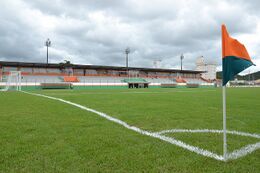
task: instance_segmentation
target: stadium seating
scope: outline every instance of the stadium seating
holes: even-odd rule
[[[187,81],[182,78],[178,77],[177,79],[176,77],[176,82],[179,83],[187,83],[185,82]]]
[[[80,82],[85,83],[122,83],[122,80],[126,78],[124,77],[119,77],[103,76],[80,76],[78,77],[80,81]]]
[[[131,78],[127,79],[128,78],[124,79],[123,78],[122,82],[137,82],[138,83],[139,82],[141,83],[146,82],[144,83],[148,82],[144,79],[142,78]]]
[[[59,83],[63,81],[62,77],[60,76],[37,76],[39,75],[35,76],[31,76],[26,75],[22,76],[22,82],[29,83],[33,82],[36,83]]]
[[[41,83],[79,83],[79,85],[90,85],[92,84],[97,85],[101,84],[110,85],[123,85],[128,83],[124,80],[129,78],[125,76],[106,76],[102,75],[98,76],[99,75],[82,76],[84,75],[78,76],[64,76],[64,74],[56,75],[48,75],[50,74],[42,75],[37,75],[39,74],[32,75],[28,75],[24,74],[26,75],[22,75],[22,82],[29,85],[33,83]],[[208,82],[200,78],[189,78],[171,77],[167,78],[163,77],[162,78],[156,77],[141,77],[143,78],[139,78],[144,80],[152,85],[156,85],[160,86],[161,84],[165,84],[165,86],[168,86],[168,84],[174,84],[172,85],[178,84],[185,85],[193,87],[194,86],[189,84],[203,85],[208,83]],[[4,75],[3,78],[3,82],[5,78],[5,76]]]
[[[64,82],[79,82],[78,78],[76,77],[78,76],[64,76],[63,78]]]
[[[187,84],[199,84],[206,83],[206,81],[201,80],[203,79],[197,78],[184,78]]]
[[[176,83],[175,80],[168,78],[144,78],[145,80],[151,83]]]

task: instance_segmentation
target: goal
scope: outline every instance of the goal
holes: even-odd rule
[[[9,75],[6,76],[6,82],[3,83],[5,84],[3,89],[0,89],[0,91],[6,91],[10,90],[17,91],[21,91],[21,71],[11,71],[10,70]]]

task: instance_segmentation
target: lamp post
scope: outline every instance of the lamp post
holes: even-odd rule
[[[49,38],[48,38],[45,43],[45,45],[47,48],[47,65],[49,63],[48,50],[48,49],[51,45],[51,42]]]
[[[182,70],[182,62],[184,58],[183,54],[182,53],[180,57],[181,63],[181,72]]]
[[[130,52],[130,48],[128,46],[125,50],[126,58],[126,69],[128,77],[129,77],[128,66],[128,55]]]

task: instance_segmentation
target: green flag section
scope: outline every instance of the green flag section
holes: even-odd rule
[[[229,80],[233,80],[235,75],[236,75],[247,68],[253,65],[254,65],[251,60],[251,59],[245,47],[245,46],[235,39],[231,38],[228,33],[226,29],[225,25],[222,25],[222,72],[223,77],[222,78],[223,82],[223,86],[225,86]]]

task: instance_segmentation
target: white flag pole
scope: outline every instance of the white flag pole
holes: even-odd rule
[[[223,102],[223,156],[225,162],[227,159],[227,144],[226,129],[226,86],[222,86],[222,90]]]
[[[227,144],[226,127],[226,83],[224,86],[223,84],[222,82],[222,89],[223,105],[223,157],[225,162],[227,159]],[[225,25],[223,25],[221,26],[222,34],[222,58],[223,58],[225,54],[224,55],[225,49],[225,40],[224,35],[226,28],[225,30]],[[224,80],[224,75],[223,60],[222,61],[222,80]]]

